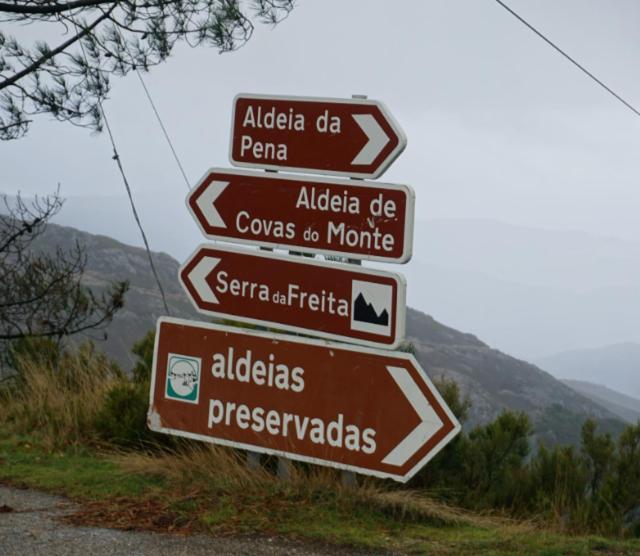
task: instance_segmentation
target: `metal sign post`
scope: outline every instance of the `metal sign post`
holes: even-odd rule
[[[405,263],[411,258],[415,195],[409,186],[362,181],[380,176],[406,146],[405,135],[383,104],[358,94],[349,99],[248,95],[241,94],[234,99],[229,160],[236,166],[265,169],[267,173],[211,168],[189,194],[186,204],[206,237],[217,243],[198,247],[179,270],[179,278],[189,298],[200,313],[256,326],[257,330],[160,318],[157,329],[148,420],[151,430],[248,450],[247,465],[257,467],[262,453],[278,457],[278,477],[291,478],[291,459],[341,469],[344,485],[357,486],[356,472],[406,482],[459,432],[460,426],[413,355],[395,351],[404,339],[406,286],[403,275],[362,267],[362,260]],[[279,174],[278,169],[347,177],[352,180]],[[219,241],[255,246],[260,250],[232,246]],[[323,254],[331,263],[315,259],[315,254]],[[287,255],[272,252],[275,248],[287,250]],[[274,328],[294,335],[271,333]],[[333,343],[326,340],[338,340],[356,345]]]
[[[231,163],[236,166],[363,178],[378,178],[406,147],[406,139],[402,130],[390,113],[381,102],[365,99],[337,99],[310,97],[271,96],[240,94],[234,100],[230,153]]]
[[[372,269],[356,268],[350,265],[326,263],[303,257],[296,257],[217,244],[200,246],[180,269],[180,280],[194,306],[203,314],[315,336],[390,349],[397,348],[404,336],[406,301],[405,281],[401,275]]]
[[[409,186],[349,180],[304,177],[242,170],[214,169],[208,171],[188,195],[187,206],[205,236],[213,240],[229,241],[255,246],[297,250],[311,253],[339,255],[360,259],[404,263],[411,258],[414,211],[414,192]]]

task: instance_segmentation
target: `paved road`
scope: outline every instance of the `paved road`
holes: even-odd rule
[[[187,537],[153,533],[133,532],[91,527],[78,527],[67,525],[56,519],[78,508],[64,498],[33,491],[0,487],[0,556],[112,556],[116,555],[137,556],[161,556],[248,555],[265,556],[282,555],[327,556],[365,553],[293,542],[275,538],[221,538],[199,535]]]

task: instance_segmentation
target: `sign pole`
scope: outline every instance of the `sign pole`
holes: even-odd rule
[[[352,471],[341,471],[341,481],[343,486],[351,488],[354,488],[358,486],[358,481],[356,473]],[[362,265],[362,261],[358,259],[347,258],[347,263],[355,265],[360,266]],[[368,95],[357,94],[353,94],[352,97],[354,99],[361,99],[366,100]],[[349,179],[355,180],[359,180],[362,178],[355,178],[353,177]]]
[[[248,450],[246,453],[246,463],[248,468],[254,470],[259,469],[261,465],[261,453]],[[265,247],[259,247],[259,250],[266,251],[273,251],[273,249]],[[256,329],[259,330],[268,331],[267,327],[257,326]],[[280,476],[280,458],[278,458],[278,476]]]
[[[278,478],[283,481],[290,481],[292,474],[292,465],[291,461],[286,458],[282,457],[277,457],[277,469],[276,473]],[[277,174],[279,171],[272,169],[265,169],[265,172],[270,173]],[[259,248],[262,250],[273,251],[273,249],[267,248]]]
[[[256,470],[260,468],[261,464],[261,455],[260,453],[248,450],[246,453],[246,463],[248,468],[252,470]],[[257,329],[266,331],[268,328],[259,326]],[[272,249],[260,247],[259,250],[265,250],[272,251]]]
[[[341,482],[344,487],[352,488],[356,488],[358,485],[358,481],[356,473],[352,471],[341,471]],[[362,266],[362,261],[357,259],[347,259],[347,264],[352,264],[358,266]],[[353,98],[367,98],[366,95],[353,95]],[[357,178],[351,178],[354,179],[359,179]]]
[[[261,456],[259,453],[251,451],[247,451],[246,456],[246,462],[248,469],[255,470],[259,468],[261,464]]]

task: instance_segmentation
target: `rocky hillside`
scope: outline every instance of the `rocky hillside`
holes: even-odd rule
[[[124,308],[118,312],[114,320],[106,330],[107,336],[105,341],[101,332],[90,332],[84,337],[94,341],[101,347],[125,369],[129,369],[133,362],[131,346],[149,330],[154,328],[158,317],[166,314],[160,293],[150,269],[147,255],[144,249],[126,245],[106,236],[89,234],[70,227],[48,224],[45,233],[38,239],[37,248],[52,251],[58,246],[69,249],[77,242],[86,249],[87,257],[87,264],[84,282],[89,286],[98,290],[105,288],[110,282],[127,280],[131,287],[126,295]],[[154,260],[167,300],[172,316],[188,318],[196,318],[197,314],[186,297],[177,279],[179,264],[176,260],[164,253],[153,253]]]
[[[532,419],[537,437],[549,444],[578,442],[582,423],[588,415],[598,420],[602,428],[615,434],[621,430],[622,424],[616,415],[556,379],[550,374],[527,362],[514,358],[488,346],[472,335],[463,333],[443,325],[423,313],[409,309],[407,320],[407,337],[414,346],[417,357],[432,378],[447,378],[456,381],[463,392],[472,402],[468,426],[493,420],[503,409],[521,410],[529,414]]]
[[[549,442],[573,442],[578,439],[580,425],[588,415],[595,417],[609,430],[620,430],[621,424],[613,414],[536,367],[491,348],[472,335],[463,333],[443,325],[421,312],[409,309],[407,319],[407,339],[413,344],[416,355],[432,378],[444,377],[455,380],[472,403],[468,426],[490,421],[504,409],[523,410],[531,416],[538,436]],[[86,284],[100,288],[113,280],[128,280],[131,285],[124,308],[107,330],[107,340],[97,342],[126,369],[131,365],[130,345],[155,326],[156,319],[165,313],[160,296],[150,271],[145,250],[126,245],[107,237],[94,235],[58,225],[49,225],[41,241],[41,248],[52,249],[57,245],[69,247],[76,241],[85,246],[88,256]],[[191,306],[177,280],[179,263],[165,253],[155,253],[154,257],[169,303],[172,315],[202,320]]]

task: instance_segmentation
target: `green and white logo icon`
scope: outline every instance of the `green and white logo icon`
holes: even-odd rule
[[[201,358],[169,353],[168,357],[166,386],[165,391],[165,398],[176,400],[197,404],[198,402],[200,378],[201,374]]]

